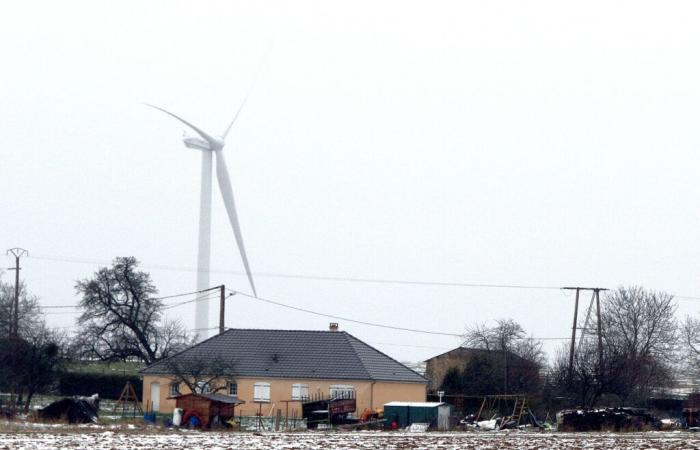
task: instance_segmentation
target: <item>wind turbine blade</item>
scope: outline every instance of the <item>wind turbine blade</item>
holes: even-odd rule
[[[239,115],[247,101],[249,97],[252,92],[255,85],[255,81],[251,86],[246,94],[233,119],[226,129],[222,135],[222,138],[225,139],[227,135],[236,121]]]
[[[254,283],[248,261],[236,210],[234,198],[229,175],[224,156],[222,151],[216,151],[216,171],[217,179],[226,210],[230,221],[243,263],[245,271],[254,295],[257,297],[256,289]]]
[[[216,139],[215,139],[201,129],[182,118],[160,107],[151,104],[145,103],[145,105],[161,111],[169,115],[183,123],[192,129],[196,132],[213,147],[216,145]]]
[[[266,50],[261,59],[258,66],[255,77],[242,102],[232,121],[223,133],[222,138],[225,139],[227,135],[236,121],[240,113],[243,108],[256,85],[260,74],[262,70],[263,66],[267,60],[272,46],[270,45]]]

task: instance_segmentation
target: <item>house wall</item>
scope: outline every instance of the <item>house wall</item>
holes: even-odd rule
[[[432,392],[438,391],[446,374],[451,368],[457,368],[463,370],[470,358],[471,352],[465,349],[456,349],[432,358],[426,361],[426,369],[425,376],[429,381],[428,389]]]
[[[422,402],[426,400],[427,390],[426,384],[420,383],[377,382],[363,380],[330,380],[263,378],[246,378],[240,377],[235,380],[238,386],[238,398],[247,403],[236,407],[236,414],[247,415],[255,415],[258,411],[259,406],[253,401],[254,387],[255,382],[265,382],[270,383],[270,402],[262,404],[262,411],[264,415],[281,408],[283,415],[286,407],[282,400],[291,400],[292,394],[292,384],[299,383],[309,385],[309,395],[320,393],[328,397],[331,385],[352,385],[355,390],[357,405],[356,415],[360,415],[365,408],[373,409],[382,408],[384,404],[393,401],[403,401]],[[171,413],[175,406],[175,400],[169,399],[171,378],[164,376],[145,375],[143,381],[143,397],[144,407],[150,404],[151,399],[151,382],[160,382],[159,413]],[[296,410],[297,417],[301,417],[301,401],[289,402],[289,414]],[[180,390],[181,394],[190,393],[185,384],[180,384]]]

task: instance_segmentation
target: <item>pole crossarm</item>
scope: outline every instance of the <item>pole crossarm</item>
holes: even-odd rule
[[[27,256],[28,257],[29,256],[29,252],[25,249],[17,247],[16,248],[12,248],[7,250],[6,254],[9,256],[10,255],[14,256],[15,258],[19,258]]]

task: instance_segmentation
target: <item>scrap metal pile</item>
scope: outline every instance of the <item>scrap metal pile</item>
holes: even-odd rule
[[[557,418],[558,430],[563,431],[635,431],[650,429],[659,429],[661,426],[661,421],[644,409],[624,407],[608,408],[586,410],[565,410],[558,413]]]
[[[38,417],[43,420],[54,421],[66,421],[71,424],[84,423],[98,423],[99,396],[95,395],[90,397],[81,397],[65,398],[54,402],[42,409],[38,410]]]

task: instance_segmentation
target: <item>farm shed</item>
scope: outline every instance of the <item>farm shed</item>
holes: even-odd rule
[[[175,397],[176,407],[183,409],[183,425],[188,421],[190,417],[197,417],[202,427],[208,427],[217,415],[221,424],[223,424],[235,416],[235,407],[246,402],[240,400],[233,396],[218,394],[194,394],[190,393]]]
[[[433,402],[397,402],[388,403],[384,405],[384,416],[387,428],[391,428],[391,423],[395,420],[399,428],[404,428],[414,423],[428,423],[431,428],[437,428],[441,430],[448,430],[451,411],[451,407],[447,403]]]

